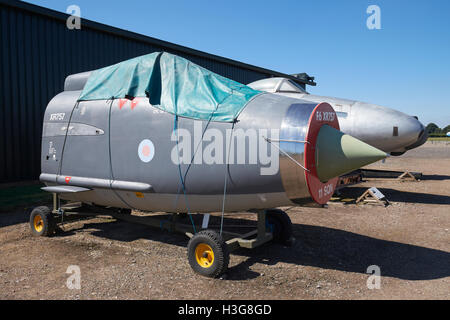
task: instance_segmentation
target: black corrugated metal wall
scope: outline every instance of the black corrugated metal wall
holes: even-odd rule
[[[133,57],[157,51],[165,51],[180,55],[208,69],[242,83],[247,83],[271,76],[271,74],[265,73],[226,63],[214,56],[209,57],[186,53],[186,50],[177,51],[172,46],[157,45],[132,37],[128,37],[104,30],[89,27],[82,23],[82,30],[67,30],[63,13],[58,17],[52,17],[50,9],[48,15],[42,13],[42,8],[26,4],[11,5],[12,1],[0,0],[0,7],[0,132],[0,183],[37,179],[40,173],[40,150],[42,123],[44,111],[50,99],[63,90],[64,80],[68,75],[107,66]],[[37,12],[29,9],[35,7]]]

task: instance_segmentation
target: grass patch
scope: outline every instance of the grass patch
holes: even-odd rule
[[[42,190],[43,185],[39,184],[32,184],[34,185],[19,186],[0,189],[0,212],[12,209],[19,206],[23,206],[32,205],[37,203],[48,202],[52,202],[52,195],[49,193]]]
[[[450,137],[431,137],[427,140],[430,141],[445,141],[450,142]]]

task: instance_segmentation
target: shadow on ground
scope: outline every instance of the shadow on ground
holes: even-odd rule
[[[328,269],[366,274],[367,268],[372,265],[380,266],[382,275],[407,280],[426,280],[444,278],[450,276],[450,253],[443,251],[412,245],[378,239],[346,231],[323,227],[294,224],[295,244],[291,247],[285,247],[277,245],[272,245],[247,253],[240,250],[235,253],[248,255],[249,259],[231,269],[231,279],[236,278],[237,280],[255,276],[249,268],[255,263],[274,264],[282,262]]]
[[[232,253],[240,256],[249,257],[243,262],[229,269],[227,280],[245,280],[258,277],[259,273],[252,271],[251,267],[258,263],[269,265],[274,265],[280,262],[298,265],[366,274],[367,268],[372,265],[380,266],[382,275],[407,280],[427,280],[444,278],[450,276],[450,253],[443,251],[412,245],[378,239],[350,232],[325,227],[295,224],[293,229],[296,240],[292,247],[285,247],[277,244],[269,243],[253,250],[240,249]],[[140,239],[144,239],[182,246],[186,246],[188,241],[185,236],[168,232],[155,228],[123,222],[108,222],[106,223],[86,223],[83,229],[95,236],[113,240],[128,242]],[[59,234],[62,238],[71,234]]]
[[[431,204],[446,205],[450,205],[450,196],[433,194],[412,192],[404,191],[388,188],[378,188],[386,197],[390,201],[394,202],[413,203]],[[364,193],[368,188],[354,187],[340,189],[341,197],[347,197],[356,199]]]
[[[19,224],[24,223],[29,221],[31,212],[33,208],[34,207],[28,207],[30,208],[26,208],[14,209],[10,211],[0,212],[0,228]]]
[[[440,181],[446,180],[450,180],[450,176],[448,175],[423,175],[421,179],[422,180]]]

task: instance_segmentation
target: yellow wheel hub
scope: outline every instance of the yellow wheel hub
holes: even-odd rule
[[[209,245],[202,243],[201,243],[196,247],[195,254],[196,260],[199,265],[204,268],[208,268],[212,266],[214,261],[214,253],[212,249]]]
[[[34,223],[34,227],[37,232],[41,232],[43,230],[44,226],[44,222],[41,216],[39,215],[35,215],[33,223]]]

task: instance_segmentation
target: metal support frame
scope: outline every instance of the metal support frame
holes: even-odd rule
[[[375,204],[380,204],[386,207],[390,204],[390,203],[385,196],[381,194],[377,196],[377,193],[373,192],[372,189],[375,189],[379,194],[379,191],[375,188],[369,188],[356,200],[356,204],[362,203]]]
[[[408,171],[406,171],[398,177],[397,180],[402,181],[412,181],[417,182],[419,181],[413,174]]]
[[[267,232],[266,225],[266,212],[258,212],[257,229],[250,232],[239,237],[233,238],[227,241],[226,242],[230,251],[232,251],[240,247],[244,248],[251,249],[258,247],[272,240],[273,236],[271,232]],[[247,239],[255,235],[257,238]]]
[[[141,216],[120,213],[119,209],[84,205],[81,203],[71,203],[61,206],[59,196],[53,193],[53,214],[57,217],[66,222],[77,220],[82,217],[97,216],[110,216],[116,219],[133,223],[145,225],[183,234],[190,238],[194,237],[194,232],[193,225],[188,223],[184,224],[179,222],[179,214],[171,214],[170,218],[162,219],[161,217]],[[274,235],[266,229],[266,211],[258,211],[257,228],[247,233],[241,233],[226,231],[224,230],[222,235],[227,246],[230,252],[240,248],[252,249],[260,246],[272,240]],[[201,226],[196,227],[197,230],[202,230]],[[215,226],[210,226],[210,229],[214,229]]]
[[[59,194],[53,193],[53,208],[52,212],[56,214],[57,213],[59,213],[60,205],[60,199],[58,195]]]

